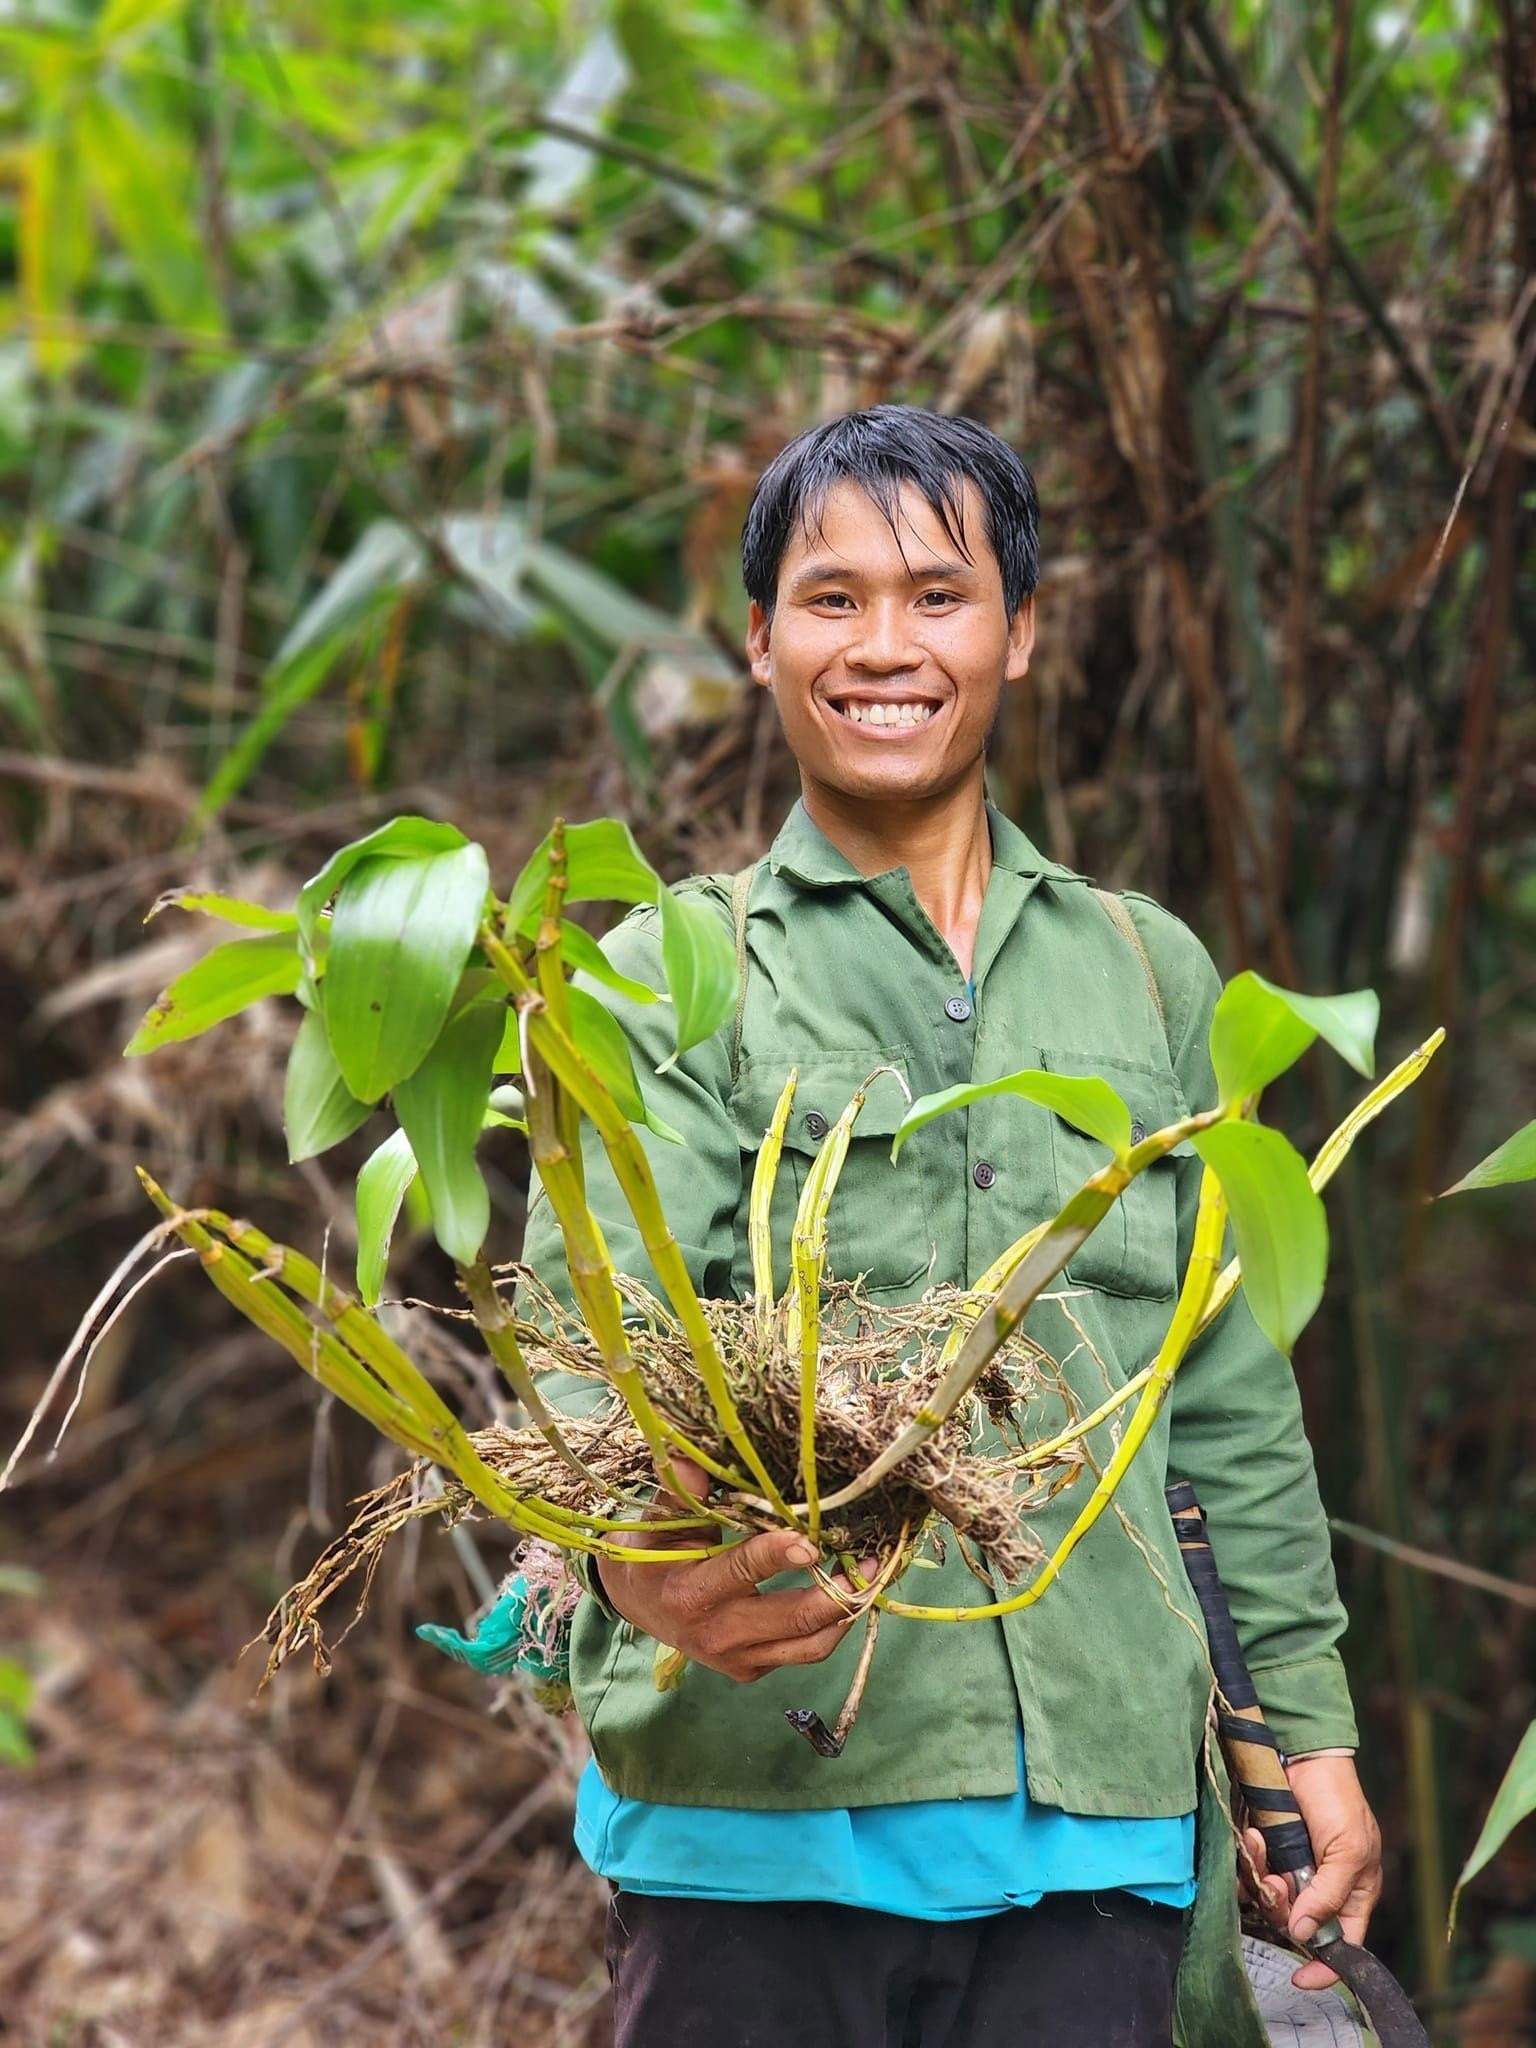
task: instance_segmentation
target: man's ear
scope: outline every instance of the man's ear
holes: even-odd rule
[[[769,646],[771,627],[763,608],[754,598],[749,605],[749,618],[745,646],[753,679],[761,686],[769,688],[771,681]]]
[[[1025,597],[1010,621],[1005,679],[1010,682],[1022,681],[1028,672],[1035,638],[1035,604],[1033,594]]]

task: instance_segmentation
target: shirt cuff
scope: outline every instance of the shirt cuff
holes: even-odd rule
[[[1300,1752],[1296,1754],[1287,1754],[1286,1763],[1297,1763],[1314,1759],[1335,1757],[1344,1758],[1353,1758],[1357,1751],[1351,1747],[1335,1746]]]
[[[1251,1672],[1263,1711],[1283,1751],[1293,1759],[1325,1749],[1358,1747],[1358,1732],[1342,1661],[1335,1650],[1312,1657]]]
[[[605,1594],[597,1567],[599,1560],[589,1552],[570,1553],[570,1566],[583,1590],[610,1621],[617,1623],[624,1619],[612,1605]]]

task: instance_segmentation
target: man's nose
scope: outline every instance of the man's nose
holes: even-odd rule
[[[889,604],[871,603],[863,612],[845,657],[849,666],[882,673],[902,671],[921,665],[923,650],[913,631],[910,616],[904,603],[894,602]]]

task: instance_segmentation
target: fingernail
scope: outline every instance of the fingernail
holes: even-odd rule
[[[1317,1921],[1307,1916],[1303,1916],[1293,1922],[1290,1931],[1299,1942],[1305,1943],[1311,1941],[1317,1931]]]
[[[790,1546],[786,1553],[789,1564],[800,1567],[808,1567],[816,1562],[818,1553],[815,1547],[807,1541],[802,1539]]]

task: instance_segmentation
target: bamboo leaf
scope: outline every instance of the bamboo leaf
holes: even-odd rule
[[[410,1077],[394,1088],[393,1105],[413,1151],[431,1204],[435,1234],[441,1247],[459,1263],[470,1264],[478,1257],[490,1223],[490,1194],[473,1158],[490,1096],[493,1060],[501,1028],[501,1005],[481,1002],[466,1009],[445,1028]]]
[[[86,345],[66,327],[77,293],[91,270],[94,239],[83,164],[68,135],[56,131],[39,136],[20,157],[23,179],[19,217],[19,265],[22,303],[37,331],[32,345],[39,368],[55,377],[67,371]]]
[[[375,1104],[357,1099],[347,1087],[329,1042],[323,1017],[317,1012],[306,1012],[291,1050],[285,1077],[284,1122],[290,1163],[297,1163],[324,1152],[356,1130],[372,1112]]]
[[[602,1080],[627,1120],[644,1124],[663,1139],[682,1144],[681,1134],[650,1110],[644,1102],[635,1073],[629,1040],[619,1022],[597,997],[575,986],[568,990],[573,1035],[578,1048]]]
[[[212,892],[179,888],[162,893],[145,915],[145,924],[171,907],[201,913],[238,926],[274,932],[298,931],[298,919],[294,913],[276,911],[247,900],[228,897]]]
[[[676,1015],[676,1049],[659,1071],[665,1071],[677,1056],[712,1035],[731,1013],[737,997],[738,975],[733,942],[718,914],[702,898],[681,896],[663,886],[658,897],[661,915],[663,968]]]
[[[402,1205],[418,1171],[408,1134],[399,1128],[372,1153],[359,1172],[356,1187],[356,1212],[358,1239],[357,1278],[359,1295],[367,1307],[377,1306],[382,1290],[393,1234]]]
[[[1373,990],[1363,990],[1332,997],[1310,997],[1280,988],[1248,970],[1229,981],[1215,1005],[1210,1031],[1210,1049],[1222,1104],[1241,1102],[1256,1093],[1292,1065],[1320,1035],[1350,1064],[1369,1078],[1374,1072],[1374,1037],[1379,1017],[1379,1002]]]
[[[282,932],[219,945],[169,985],[149,1011],[123,1052],[127,1058],[147,1054],[166,1044],[192,1038],[265,997],[295,993],[302,969],[295,936]]]
[[[1536,1811],[1536,1720],[1527,1727],[1493,1800],[1477,1840],[1460,1873],[1451,1899],[1447,1933],[1454,1931],[1461,1889],[1493,1858],[1518,1823]]]
[[[324,990],[324,1012],[331,1045],[349,1088],[358,1099],[375,1100],[414,1073],[443,1029],[483,913],[488,886],[487,860],[483,848],[468,842],[450,850],[416,857],[369,857],[351,868],[338,892],[331,922]],[[502,1008],[488,1011],[498,1035]],[[486,1056],[489,1061],[498,1040],[494,1034]]]
[[[1131,1119],[1129,1109],[1110,1084],[1097,1076],[1071,1077],[1039,1070],[1025,1070],[990,1082],[960,1085],[923,1096],[914,1102],[902,1119],[893,1138],[891,1156],[893,1163],[905,1141],[917,1130],[938,1117],[976,1101],[1012,1093],[1050,1109],[1080,1131],[1106,1145],[1117,1159],[1123,1159],[1131,1148]]]
[[[1532,1121],[1514,1134],[1443,1193],[1439,1200],[1454,1194],[1536,1179],[1536,1121]]]
[[[1217,1175],[1228,1204],[1241,1267],[1242,1282],[1254,1319],[1277,1348],[1288,1355],[1321,1299],[1327,1262],[1328,1230],[1322,1203],[1310,1185],[1305,1162],[1281,1132],[1247,1121],[1225,1121],[1193,1135],[1193,1147]]]
[[[224,328],[223,315],[193,211],[169,196],[195,190],[196,178],[191,156],[174,133],[152,129],[107,91],[98,91],[83,98],[77,112],[75,142],[83,156],[90,186],[135,268],[137,280],[165,322],[194,332],[219,333]]]

